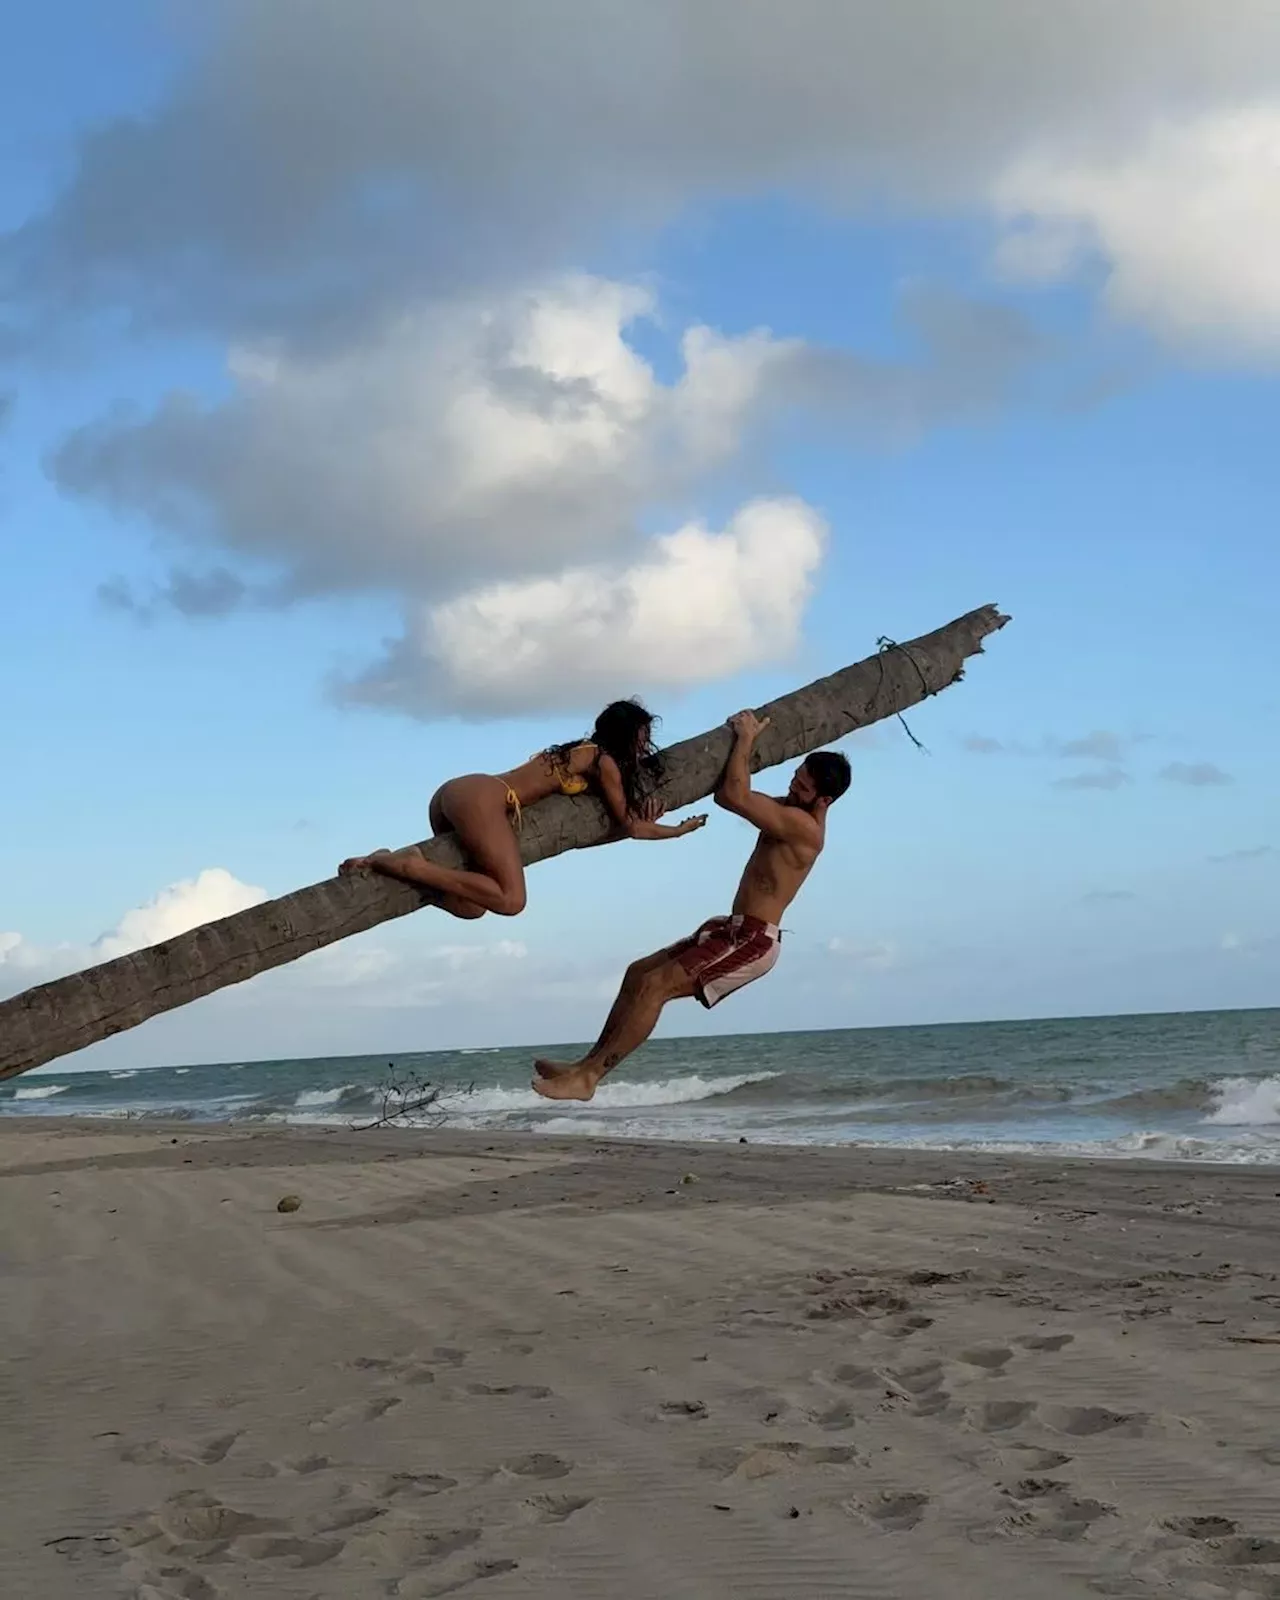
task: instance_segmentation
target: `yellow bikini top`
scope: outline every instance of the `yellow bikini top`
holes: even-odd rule
[[[567,760],[556,761],[554,769],[561,793],[567,796],[576,796],[584,793],[590,788],[590,778],[585,774],[575,774],[568,769]],[[596,746],[589,740],[584,742],[573,749],[588,748],[595,750]]]

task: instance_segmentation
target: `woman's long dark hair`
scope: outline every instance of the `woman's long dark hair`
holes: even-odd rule
[[[614,701],[606,706],[596,719],[589,741],[611,756],[618,766],[629,814],[638,816],[644,804],[655,791],[663,775],[663,762],[653,743],[653,730],[659,720],[636,699]],[[561,765],[582,741],[572,741],[548,748],[546,755],[553,764]]]

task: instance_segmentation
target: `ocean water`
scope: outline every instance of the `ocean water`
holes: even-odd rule
[[[528,1087],[533,1048],[289,1060],[86,1073],[49,1071],[0,1084],[0,1115],[91,1115],[360,1125],[377,1116],[391,1081],[429,1084],[441,1094],[431,1117],[453,1127],[552,1134],[836,1145],[856,1144],[1248,1163],[1280,1163],[1280,1010],[1269,1010],[657,1040],[614,1073],[587,1107],[542,1102]],[[564,1045],[541,1052],[566,1059],[579,1052]]]

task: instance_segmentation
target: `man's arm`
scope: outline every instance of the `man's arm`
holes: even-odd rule
[[[787,842],[807,839],[812,831],[812,821],[807,814],[753,790],[751,786],[750,756],[758,736],[768,724],[769,719],[759,720],[751,711],[743,711],[728,720],[735,735],[734,746],[714,796],[717,805],[747,820],[770,837]]]

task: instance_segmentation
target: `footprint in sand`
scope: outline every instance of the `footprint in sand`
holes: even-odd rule
[[[567,1476],[573,1469],[573,1464],[551,1454],[535,1453],[502,1464],[497,1470],[519,1477],[549,1480]]]
[[[125,1463],[139,1465],[217,1465],[225,1459],[242,1434],[237,1431],[219,1435],[203,1441],[180,1441],[159,1439],[132,1443],[120,1449],[119,1458]]]
[[[445,1475],[430,1473],[397,1472],[379,1480],[374,1497],[380,1500],[402,1497],[430,1498],[457,1487],[459,1480]],[[347,1492],[358,1492],[358,1486],[348,1486]]]
[[[1280,1595],[1280,1539],[1242,1534],[1234,1521],[1220,1515],[1168,1517],[1159,1525],[1179,1542],[1171,1547],[1168,1538],[1163,1540],[1163,1553],[1156,1556],[1154,1566],[1162,1574],[1167,1592],[1193,1594],[1206,1600],[1273,1600]]]
[[[114,1537],[121,1547],[128,1549],[159,1543],[164,1550],[171,1551],[186,1547],[225,1543],[243,1533],[278,1528],[278,1524],[229,1507],[211,1498],[192,1493],[177,1495],[154,1512],[118,1526],[114,1531]]]
[[[278,1530],[278,1523],[226,1505],[211,1497],[192,1492],[175,1496],[154,1513],[151,1519],[161,1535],[176,1544],[204,1544],[228,1541],[250,1533]]]
[[[477,1543],[483,1534],[481,1528],[466,1526],[443,1530],[424,1530],[413,1524],[402,1522],[398,1526],[369,1525],[352,1536],[345,1546],[349,1555],[363,1565],[377,1571],[408,1571],[437,1564]]]
[[[400,1369],[395,1375],[397,1381],[402,1384],[414,1386],[424,1386],[436,1383],[436,1373],[431,1367],[423,1363],[411,1363]]]
[[[467,1384],[466,1392],[475,1396],[491,1396],[514,1397],[539,1400],[551,1398],[554,1392],[549,1388],[539,1385],[514,1384],[510,1385],[492,1385],[481,1383]]]
[[[558,1524],[566,1521],[575,1514],[593,1503],[591,1497],[579,1497],[563,1495],[538,1495],[524,1502],[520,1510],[523,1519],[542,1524]]]
[[[138,1595],[159,1595],[168,1600],[210,1600],[220,1592],[211,1582],[179,1562],[222,1560],[230,1547],[241,1539],[277,1533],[280,1524],[234,1508],[196,1492],[185,1492],[170,1499],[155,1512],[117,1528],[114,1537],[121,1549],[141,1552],[140,1556],[131,1558],[130,1567],[141,1580]]]
[[[852,1406],[846,1402],[839,1402],[824,1409],[809,1411],[808,1419],[816,1426],[827,1431],[843,1431],[854,1427],[859,1419],[858,1414]]]
[[[143,1581],[136,1592],[136,1600],[216,1600],[222,1592],[203,1577],[178,1568],[168,1568],[154,1575],[154,1581]]]
[[[869,1499],[859,1499],[849,1502],[849,1508],[875,1526],[887,1532],[904,1532],[915,1528],[921,1520],[929,1503],[929,1495],[919,1492],[902,1492],[887,1490]]]
[[[794,1468],[848,1465],[860,1460],[856,1448],[841,1446],[819,1447],[792,1441],[768,1441],[754,1446],[722,1448],[708,1452],[698,1461],[701,1468],[723,1479],[738,1477],[751,1480],[771,1476]]]
[[[396,1592],[406,1600],[442,1600],[442,1597],[456,1593],[484,1580],[517,1570],[519,1562],[508,1559],[490,1559],[473,1563],[466,1571],[453,1577],[430,1580],[413,1585],[401,1584]]]
[[[1067,1454],[1033,1445],[1013,1443],[1003,1448],[1005,1459],[1018,1470],[1033,1473],[1054,1471],[1070,1463],[1073,1458]]]
[[[897,1339],[907,1338],[932,1326],[934,1318],[914,1313],[893,1320],[884,1324],[883,1331],[890,1337]]]
[[[913,1414],[920,1416],[936,1415],[946,1410],[951,1402],[950,1394],[943,1384],[943,1368],[936,1360],[910,1367],[887,1369],[879,1376],[889,1400],[904,1399],[910,1402]]]
[[[941,1364],[935,1360],[912,1366],[887,1369],[883,1375],[885,1381],[913,1396],[928,1394],[938,1389],[942,1385],[943,1371]]]
[[[1053,1431],[1075,1437],[1087,1437],[1124,1428],[1129,1435],[1141,1434],[1149,1418],[1139,1413],[1116,1413],[1102,1407],[1079,1407],[1045,1406],[1038,1409],[1039,1419]]]
[[[830,1296],[807,1308],[805,1315],[807,1321],[881,1318],[891,1313],[906,1312],[911,1304],[902,1297],[883,1291],[859,1291],[851,1294]]]
[[[254,1479],[269,1479],[281,1476],[309,1476],[334,1466],[332,1459],[319,1454],[305,1457],[285,1459],[278,1461],[263,1461],[247,1463],[241,1470],[244,1476]]]
[[[1068,1333],[1053,1335],[1033,1335],[1021,1337],[1015,1340],[1018,1345],[1029,1351],[1039,1353],[1043,1352],[1050,1353],[1059,1351],[1074,1341],[1074,1335]]]
[[[1029,1402],[1009,1400],[988,1402],[969,1409],[965,1415],[971,1426],[984,1433],[1002,1432],[1017,1426],[1028,1418],[1036,1408]]]
[[[833,1376],[835,1382],[844,1386],[859,1389],[870,1389],[882,1386],[881,1376],[874,1368],[850,1364],[845,1364],[835,1369]]]
[[[994,1347],[977,1347],[959,1352],[958,1360],[964,1364],[988,1371],[998,1372],[1012,1360],[1014,1353],[1010,1348]]]
[[[377,1420],[402,1403],[397,1396],[385,1396],[373,1400],[348,1404],[337,1408],[309,1424],[310,1430],[316,1432],[367,1423]]]
[[[1204,1564],[1226,1568],[1280,1567],[1280,1539],[1235,1534],[1203,1543],[1199,1558]],[[1280,1592],[1280,1582],[1269,1585],[1269,1593]],[[1256,1573],[1256,1580],[1264,1575]]]
[[[237,1549],[254,1561],[275,1563],[295,1569],[310,1569],[327,1564],[342,1553],[344,1546],[341,1541],[303,1538],[291,1536],[254,1536],[238,1542]]]
[[[312,1521],[310,1532],[314,1534],[340,1533],[364,1526],[386,1514],[387,1506],[365,1503],[335,1508],[317,1515]]]
[[[697,1399],[680,1399],[661,1403],[652,1416],[658,1420],[682,1421],[707,1419],[709,1412],[706,1403]]]
[[[1035,1537],[1067,1542],[1084,1538],[1095,1523],[1115,1515],[1115,1508],[1097,1500],[1075,1497],[1067,1485],[1053,1479],[1033,1477],[1022,1480],[1003,1491],[1017,1507],[1012,1514],[991,1527],[975,1530],[972,1536],[978,1542],[1020,1536]]]
[[[1163,1519],[1161,1526],[1180,1537],[1196,1540],[1220,1539],[1235,1534],[1238,1530],[1238,1524],[1223,1516],[1206,1515],[1202,1516],[1177,1516]]]
[[[418,1358],[396,1359],[384,1357],[360,1356],[348,1364],[354,1370],[376,1374],[388,1381],[403,1384],[424,1385],[436,1382],[436,1374],[431,1364]]]
[[[795,1409],[789,1401],[765,1386],[751,1386],[733,1392],[728,1398],[734,1409],[746,1412],[755,1423],[772,1424],[785,1417],[792,1415]]]

